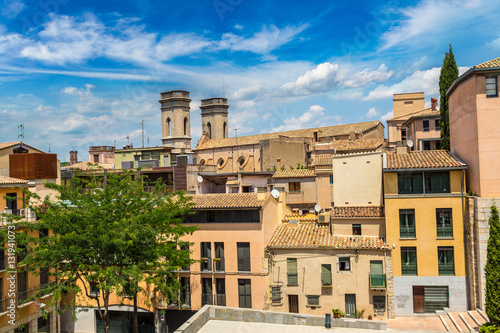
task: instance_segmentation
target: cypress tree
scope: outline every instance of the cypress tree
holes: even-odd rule
[[[493,205],[491,208],[491,212],[489,220],[490,230],[487,248],[487,261],[485,266],[486,284],[486,312],[489,318],[491,324],[495,325],[499,328],[500,324],[500,273],[499,269],[500,265],[500,224],[499,213],[497,207]]]
[[[446,93],[449,88],[452,84],[458,77],[458,70],[452,49],[451,43],[449,45],[449,52],[446,53],[444,58],[439,80],[440,96],[440,133],[441,131],[440,147],[441,149],[450,150],[450,141],[449,118],[449,111],[448,100]]]

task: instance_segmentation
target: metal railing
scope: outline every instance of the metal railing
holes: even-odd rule
[[[189,293],[180,293],[180,302],[182,306],[187,307],[191,307],[191,294]]]
[[[217,272],[224,272],[225,270],[225,258],[215,258],[213,259],[214,263],[214,271]]]
[[[370,273],[369,276],[370,289],[371,288],[386,288],[387,284],[386,279],[386,274],[374,274]]]
[[[212,270],[212,262],[211,258],[201,258],[200,267],[200,269],[203,273],[203,271],[207,272],[211,272]]]
[[[204,294],[203,292],[202,297],[202,302],[201,306],[208,305],[213,305],[213,294]]]
[[[400,238],[415,238],[416,236],[415,229],[414,225],[413,227],[407,226],[406,227],[402,226],[400,228]]]
[[[33,288],[25,291],[19,292],[18,293],[18,305],[21,305],[26,303],[30,301],[29,298],[35,294],[36,290],[37,289]]]
[[[216,304],[214,305],[222,306],[226,306],[226,294],[216,294],[215,296],[216,300]]]
[[[450,226],[438,226],[437,229],[437,237],[453,237],[453,228]]]
[[[412,264],[408,263],[404,264],[403,262],[402,269],[402,275],[417,275],[417,264],[415,263]]]

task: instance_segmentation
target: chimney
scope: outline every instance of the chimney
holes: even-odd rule
[[[437,99],[435,98],[431,98],[431,105],[432,111],[436,111],[437,107]]]
[[[78,162],[77,153],[79,152],[75,151],[70,151],[70,165],[72,165]]]

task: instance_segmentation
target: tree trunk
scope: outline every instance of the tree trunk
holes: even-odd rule
[[[134,333],[139,333],[138,322],[138,314],[137,297],[137,292],[135,292],[133,300],[134,300],[134,306],[133,319],[133,323]]]

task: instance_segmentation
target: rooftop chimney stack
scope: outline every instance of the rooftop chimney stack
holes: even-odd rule
[[[77,153],[79,152],[75,151],[70,151],[70,165],[72,165],[78,162]]]
[[[431,98],[431,105],[432,111],[436,111],[437,109],[437,99],[435,98]]]

